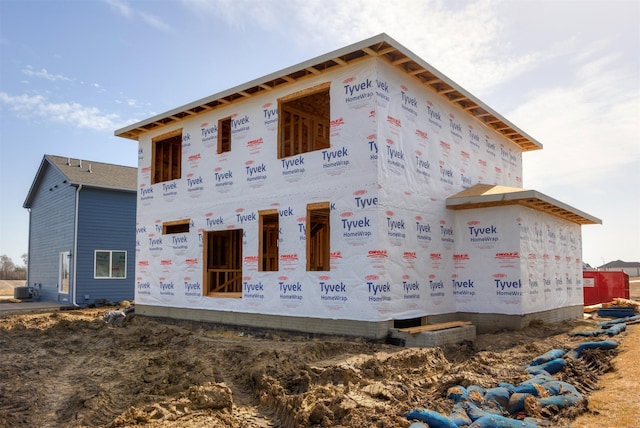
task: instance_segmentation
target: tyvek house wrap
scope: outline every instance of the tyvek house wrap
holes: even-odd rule
[[[461,213],[446,209],[445,198],[478,182],[522,187],[522,150],[463,111],[380,60],[369,59],[287,86],[182,122],[182,178],[151,185],[152,138],[180,128],[168,127],[142,135],[139,140],[139,179],[137,232],[136,303],[148,305],[283,315],[374,321],[408,318],[467,310],[474,312],[520,313],[555,307],[559,301],[552,296],[525,303],[522,295],[507,299],[495,299],[495,281],[485,278],[508,273],[487,264],[488,259],[498,264],[498,252],[523,254],[531,252],[541,259],[544,254],[532,243],[523,244],[514,230],[512,214],[477,213],[471,220],[495,225],[501,236],[500,248],[479,248],[461,239],[468,230],[460,221]],[[277,155],[277,98],[331,81],[331,148],[279,159]],[[207,297],[203,295],[203,232],[229,229],[243,229],[242,298]],[[306,272],[305,220],[307,203],[330,202],[331,248],[331,271]],[[258,210],[279,210],[279,272],[258,272]],[[232,142],[230,152],[216,154],[218,119],[232,117]],[[189,233],[162,235],[162,223],[190,218]],[[455,293],[468,274],[474,278],[474,295]],[[528,221],[535,213],[516,214]],[[536,265],[535,277],[547,273]],[[525,280],[514,272],[514,281]]]
[[[460,232],[454,256],[454,269],[451,282],[454,289],[457,310],[464,312],[523,314],[570,306],[581,305],[583,300],[580,226],[569,221],[518,205],[465,210],[456,212],[456,227]]]

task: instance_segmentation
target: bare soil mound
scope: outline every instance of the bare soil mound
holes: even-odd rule
[[[531,326],[520,332],[500,332],[479,336],[476,341],[440,349],[408,349],[354,338],[324,337],[222,327],[208,324],[136,317],[118,329],[104,323],[103,314],[110,308],[4,316],[0,323],[0,426],[113,427],[145,426],[150,427],[256,427],[279,426],[406,427],[410,424],[402,415],[415,408],[425,408],[446,413],[451,411],[454,402],[446,398],[448,388],[457,385],[496,386],[498,382],[518,383],[528,378],[524,366],[537,356],[553,348],[572,348],[585,339],[569,337],[569,331],[593,329],[594,321]],[[599,376],[610,369],[610,360],[617,352],[594,350],[569,365],[559,377],[587,395],[596,387]],[[574,417],[585,410],[585,403],[563,410],[550,408],[541,415],[555,426],[568,426]]]

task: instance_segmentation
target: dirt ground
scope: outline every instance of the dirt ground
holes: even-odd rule
[[[479,335],[476,341],[443,348],[405,348],[354,338],[330,337],[223,327],[210,324],[136,317],[119,328],[105,324],[102,315],[113,307],[0,316],[0,426],[15,427],[276,427],[409,427],[403,414],[417,407],[449,413],[454,403],[445,397],[448,388],[457,385],[496,386],[499,381],[516,384],[528,378],[523,367],[535,357],[553,348],[569,349],[586,340],[567,333],[592,329],[599,320],[583,320],[567,323],[533,325],[522,331]],[[637,399],[638,359],[640,352],[640,323],[613,338],[622,344],[614,351],[593,350],[568,365],[557,377],[572,384],[589,399],[566,410],[550,409],[541,414],[554,427],[637,426],[640,415]]]

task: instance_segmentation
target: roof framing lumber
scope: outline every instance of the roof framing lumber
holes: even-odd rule
[[[169,125],[205,112],[209,112],[217,108],[250,98],[254,95],[263,91],[271,91],[276,88],[296,82],[313,75],[320,75],[337,67],[343,67],[364,59],[373,57],[381,59],[415,79],[418,83],[436,92],[446,100],[468,111],[482,123],[501,133],[524,151],[541,149],[543,145],[523,132],[471,94],[389,36],[384,33],[282,70],[244,84],[204,98],[117,130],[114,135],[138,141],[140,135],[156,128]]]

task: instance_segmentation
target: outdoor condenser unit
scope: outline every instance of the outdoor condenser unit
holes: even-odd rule
[[[31,295],[28,287],[15,287],[14,290],[14,298],[19,299],[27,299],[31,298]]]

